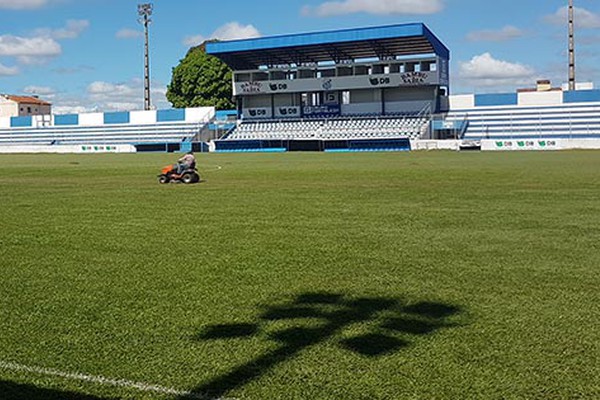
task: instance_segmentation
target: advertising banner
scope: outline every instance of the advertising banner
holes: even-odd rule
[[[303,115],[309,117],[325,118],[339,116],[341,113],[341,105],[321,105],[319,106],[304,106],[303,111]]]
[[[339,77],[314,78],[274,81],[236,82],[234,86],[234,96],[280,93],[320,92],[324,91],[331,92],[342,90],[405,87],[436,85],[440,84],[440,80],[439,73],[435,71],[420,72],[414,71],[404,73],[372,75],[349,76]]]
[[[272,118],[272,110],[269,108],[246,108],[248,109],[243,109],[243,118],[252,119],[268,119]]]
[[[563,148],[563,146],[560,139],[518,139],[514,140],[481,140],[481,146],[482,150],[493,151],[521,151],[534,150],[538,151],[559,150]]]
[[[301,107],[297,106],[283,106],[281,107],[276,107],[275,110],[275,117],[278,118],[297,118],[301,117]]]
[[[0,146],[0,153],[62,153],[60,154],[77,153],[91,154],[100,153],[134,153],[137,151],[135,146],[128,144],[102,145],[89,144],[89,145],[83,145],[10,145]]]

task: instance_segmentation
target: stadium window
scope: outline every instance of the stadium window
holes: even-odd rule
[[[343,91],[342,94],[342,104],[350,104],[350,91]]]
[[[312,93],[312,100],[311,105],[313,105],[317,106],[322,104],[322,93]]]
[[[338,66],[337,69],[337,76],[352,76],[353,73],[352,68],[351,66]]]
[[[381,74],[385,73],[385,68],[386,66],[380,64],[376,64],[371,67],[371,74]]]
[[[355,75],[359,76],[360,75],[368,75],[369,73],[368,67],[360,65],[356,65],[358,66],[355,66]]]
[[[27,113],[30,114],[31,114],[32,110],[31,107],[27,107]]]
[[[287,76],[285,75],[287,75],[285,71],[277,70],[270,72],[270,80],[286,80]]]
[[[236,83],[237,82],[247,82],[251,80],[251,74],[247,73],[239,73],[234,75]]]

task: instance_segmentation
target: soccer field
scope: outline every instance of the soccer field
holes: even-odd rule
[[[600,399],[600,152],[488,153],[426,152],[338,154],[312,153],[260,154],[198,154],[202,184],[157,184],[159,169],[177,158],[175,154],[79,155],[0,155],[0,399],[330,399]]]

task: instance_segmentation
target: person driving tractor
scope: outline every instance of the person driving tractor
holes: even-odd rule
[[[184,171],[188,169],[194,169],[196,164],[195,156],[194,156],[193,152],[189,151],[185,155],[178,159],[177,166],[177,174],[181,174]]]

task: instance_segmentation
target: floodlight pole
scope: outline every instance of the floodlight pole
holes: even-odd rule
[[[568,12],[569,20],[569,84],[568,86],[570,91],[574,91],[576,88],[575,62],[575,50],[574,27],[574,9],[573,0],[569,0]]]
[[[153,7],[152,3],[148,3],[144,4],[138,4],[138,14],[140,17],[139,22],[143,24],[144,28],[144,35],[145,39],[144,50],[144,110],[151,110],[150,89],[150,77],[149,54],[149,41],[148,28],[151,21],[150,16],[152,15]]]

